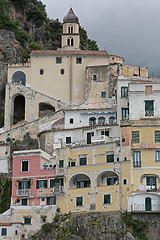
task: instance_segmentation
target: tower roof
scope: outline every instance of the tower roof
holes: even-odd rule
[[[70,8],[69,12],[67,14],[63,19],[63,23],[78,23],[79,25],[79,19],[78,18],[74,13],[72,8]]]

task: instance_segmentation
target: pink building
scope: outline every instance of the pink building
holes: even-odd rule
[[[43,205],[56,205],[55,186],[56,165],[54,164],[54,160],[52,156],[48,154],[41,150],[28,150],[26,151],[20,151],[14,152],[13,157],[13,163],[12,186],[12,205],[32,206]]]

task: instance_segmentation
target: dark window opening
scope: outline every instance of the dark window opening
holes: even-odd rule
[[[42,69],[40,69],[40,75],[43,75],[44,74],[44,70]]]
[[[64,69],[61,69],[60,71],[63,76],[64,73]]]
[[[56,197],[47,197],[47,205],[56,205]]]
[[[82,62],[82,58],[78,58],[77,56],[76,61],[77,64],[81,64]]]
[[[15,97],[14,102],[14,111],[13,120],[13,124],[15,124],[25,119],[25,97],[21,95],[19,95]]]
[[[101,92],[101,96],[102,98],[106,98],[106,92]]]
[[[83,206],[83,197],[76,197],[76,206]]]
[[[12,83],[23,84],[21,85],[26,85],[26,76],[23,72],[19,71],[15,72],[12,76]]]
[[[29,171],[29,161],[27,160],[22,160],[22,172],[26,172]]]
[[[27,225],[31,225],[31,217],[24,217],[24,224]]]
[[[71,137],[66,137],[66,144],[70,144],[71,142]]]
[[[73,118],[70,118],[70,124],[73,124]]]
[[[97,75],[94,74],[93,76],[93,80],[96,81],[97,79]]]
[[[22,199],[21,202],[22,206],[27,206],[28,204],[28,203],[27,199]]]
[[[37,189],[42,188],[47,188],[47,180],[43,179],[41,180],[37,180],[36,183],[36,187]]]
[[[56,64],[61,64],[62,62],[62,58],[60,57],[56,57]]]

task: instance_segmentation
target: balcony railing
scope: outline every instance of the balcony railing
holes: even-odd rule
[[[55,186],[53,189],[53,190],[55,194],[62,193],[64,192],[64,187],[62,186]]]
[[[19,197],[27,197],[31,195],[31,193],[30,189],[20,189],[16,190],[16,196]]]
[[[160,205],[154,204],[149,205],[151,206],[147,206],[144,204],[132,204],[131,207],[131,212],[160,212]]]
[[[44,188],[38,189],[38,193],[37,194],[41,196],[44,195],[52,195],[60,193],[63,193],[64,191],[64,187],[62,186],[56,186],[52,188]]]
[[[145,110],[145,116],[154,116],[154,111]]]

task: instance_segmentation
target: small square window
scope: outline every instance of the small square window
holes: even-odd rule
[[[41,222],[44,223],[45,223],[47,218],[45,217],[41,217]]]
[[[22,160],[21,164],[21,168],[22,172],[28,172],[29,170],[29,161],[27,160]]]
[[[104,194],[104,204],[111,204],[111,195],[110,194],[106,194],[105,196]]]
[[[62,58],[60,57],[56,57],[56,62],[57,64],[61,64],[62,62]]]
[[[87,165],[87,157],[80,157],[79,160],[79,165],[82,166]]]
[[[125,138],[122,138],[122,143],[125,143]]]
[[[111,163],[114,162],[114,154],[112,153],[107,153],[106,157],[107,159],[106,158],[107,162],[107,163]]]
[[[23,206],[27,206],[28,204],[28,200],[27,199],[23,199],[22,198],[21,203]]]
[[[108,136],[109,138],[109,131],[105,131],[105,136]]]
[[[104,135],[104,131],[101,131],[101,135]]]
[[[64,166],[64,160],[59,160],[59,168],[63,168]]]
[[[76,197],[76,206],[83,206],[83,197]]]
[[[31,217],[24,217],[24,224],[27,225],[31,225]]]
[[[97,75],[94,74],[93,76],[93,80],[96,81],[97,79]]]
[[[70,144],[71,142],[71,137],[66,137],[66,144]]]
[[[102,98],[106,98],[106,92],[101,92],[101,96]]]
[[[127,185],[127,179],[123,179],[123,185]]]
[[[92,132],[91,135],[94,136],[94,132]]]
[[[75,165],[75,161],[71,161],[71,167],[74,167]]]
[[[1,235],[3,236],[7,236],[7,228],[2,228]]]
[[[76,61],[77,64],[81,64],[82,62],[82,58],[78,58],[77,56]]]

